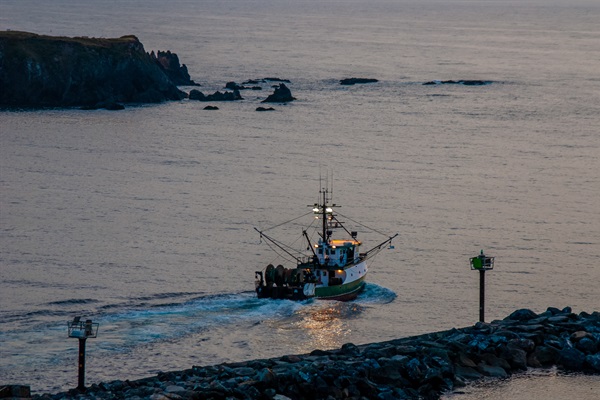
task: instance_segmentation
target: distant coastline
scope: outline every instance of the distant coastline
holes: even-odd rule
[[[87,390],[89,397],[101,399],[119,398],[194,399],[324,399],[331,398],[432,399],[483,378],[504,378],[531,368],[545,368],[556,366],[564,371],[600,374],[600,312],[574,314],[569,306],[561,310],[551,307],[541,314],[525,309],[517,310],[504,319],[463,328],[359,346],[349,343],[336,350],[316,350],[306,355],[289,355],[276,358],[208,366],[195,366],[188,370],[160,373],[156,376],[133,381],[122,380],[90,385]],[[81,395],[76,389],[65,393],[36,395],[33,399],[76,399]]]

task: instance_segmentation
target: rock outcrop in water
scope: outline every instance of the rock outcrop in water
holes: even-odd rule
[[[423,85],[432,85],[453,84],[469,86],[480,86],[487,85],[492,83],[491,81],[475,80],[447,80],[445,81],[432,81],[424,82]]]
[[[261,102],[263,103],[281,103],[290,102],[297,99],[292,96],[291,90],[283,83],[280,83],[278,87],[276,87],[273,94],[269,95],[266,99]]]
[[[197,366],[184,371],[161,373],[154,377],[131,381],[116,381],[91,385],[85,396],[92,399],[137,398],[161,400],[174,399],[299,399],[437,399],[443,393],[484,377],[503,378],[527,369],[557,366],[562,370],[600,374],[600,312],[574,314],[568,306],[561,310],[552,307],[539,315],[529,310],[518,310],[503,320],[477,324],[471,327],[359,346],[349,343],[336,350],[317,350],[305,355],[290,355],[276,358],[209,366]],[[74,390],[67,393],[35,396],[36,399],[70,399],[83,398]]]
[[[206,95],[198,90],[194,89],[189,92],[189,100],[208,101],[228,101],[243,100],[242,96],[240,95],[239,90],[235,90],[232,92],[223,92],[217,91],[212,94]]]
[[[158,62],[145,52],[143,46],[135,35],[113,39],[78,37],[71,38],[46,36],[23,32],[5,31],[0,34],[0,107],[61,107],[84,106],[92,108],[99,104],[130,103],[151,103],[169,100],[179,100],[185,97],[185,93],[179,90],[160,67]]]
[[[377,79],[369,78],[347,78],[340,80],[340,85],[353,85],[358,84],[375,83],[379,81]]]
[[[191,79],[186,64],[180,64],[177,54],[166,51],[162,51],[158,50],[156,55],[153,50],[149,56],[154,59],[165,73],[175,85],[180,86],[201,86],[192,80]]]

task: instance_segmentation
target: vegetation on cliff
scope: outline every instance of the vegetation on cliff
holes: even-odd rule
[[[186,94],[177,88],[153,57],[146,53],[142,44],[137,37],[130,35],[119,38],[53,37],[24,32],[6,31],[0,33],[0,106],[9,107],[47,107],[94,106],[105,103],[148,103],[182,99]]]

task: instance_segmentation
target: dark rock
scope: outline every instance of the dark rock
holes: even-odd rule
[[[152,57],[174,84],[180,86],[200,86],[192,80],[191,80],[186,64],[181,65],[177,54],[166,51],[167,52],[158,50],[156,56],[153,50],[150,54],[150,57]]]
[[[367,78],[347,78],[340,80],[340,85],[352,85],[357,84],[374,83],[379,81],[377,79]]]
[[[507,371],[511,371],[511,367],[509,363],[505,359],[497,357],[497,356],[491,353],[486,353],[481,355],[481,359],[488,365],[495,367],[500,367]]]
[[[592,338],[588,337],[584,337],[575,344],[576,348],[586,354],[592,354],[598,352],[598,348],[597,344]]]
[[[291,83],[291,81],[287,79],[283,79],[275,77],[267,77],[263,78],[263,82],[264,81],[278,82]]]
[[[581,371],[583,367],[585,361],[586,355],[580,351],[574,348],[570,347],[566,347],[558,353],[558,357],[557,364],[561,366],[567,370],[574,371]]]
[[[505,370],[501,367],[497,366],[493,366],[485,364],[482,364],[478,366],[478,371],[484,375],[487,376],[491,377],[504,378],[508,376],[508,375]]]
[[[209,101],[228,101],[243,100],[238,90],[234,90],[233,92],[224,92],[216,91],[215,93],[208,95],[204,95],[201,91],[194,89],[190,91],[188,96],[190,100]]]
[[[276,87],[273,94],[269,95],[266,99],[262,101],[263,103],[268,102],[274,102],[279,103],[290,102],[297,99],[292,96],[291,91],[284,83],[280,83],[278,87]]]
[[[594,336],[586,331],[576,331],[570,335],[570,340],[573,342],[577,342],[581,340],[582,339],[586,338],[590,339]]]
[[[600,373],[600,354],[596,354],[592,355],[587,355],[585,358],[585,364],[592,372],[596,373]]]
[[[204,101],[204,100],[206,97],[202,92],[196,89],[192,89],[188,95],[188,98],[191,100],[195,100]]]
[[[559,351],[553,347],[545,346],[537,346],[533,353],[533,355],[535,358],[543,367],[552,365],[556,363],[558,356]]]
[[[225,88],[232,90],[241,90],[246,88],[243,86],[238,85],[236,82],[231,81],[226,83]]]
[[[281,357],[280,360],[285,362],[288,363],[298,363],[302,361],[303,360],[299,357],[295,355],[288,355]]]
[[[556,315],[560,313],[561,311],[560,309],[553,307],[548,307],[546,311],[551,313],[551,315]]]
[[[429,85],[450,84],[460,84],[468,86],[476,86],[487,85],[492,83],[491,81],[475,80],[460,80],[456,81],[452,80],[440,81],[434,80],[436,81],[429,81],[422,84],[425,85]]]
[[[276,110],[272,107],[264,108],[266,107],[257,107],[255,111],[263,112],[264,111],[274,111]]]
[[[507,318],[508,319],[520,321],[527,321],[532,319],[537,318],[537,314],[532,311],[528,309],[519,309],[510,314]]]
[[[527,370],[527,352],[517,347],[503,346],[501,349],[499,356],[507,360],[513,369],[522,370]]]
[[[104,108],[107,110],[121,110],[125,109],[125,106],[121,104],[112,102],[108,102],[110,103],[104,103],[98,108]]]
[[[247,367],[238,367],[233,370],[233,373],[238,376],[251,376],[255,375],[255,371],[253,368]]]
[[[351,343],[344,343],[346,344],[342,345],[340,353],[350,356],[356,356],[360,353],[360,349],[355,344]]]
[[[5,31],[0,34],[0,106],[15,107],[56,107],[93,106],[99,103],[136,103],[159,102],[169,100],[180,100],[185,97],[185,93],[181,92],[146,51],[136,36],[126,36],[116,39],[73,37],[75,38],[44,36],[25,32]]]
[[[477,363],[470,358],[466,353],[461,352],[459,355],[458,361],[462,366],[474,368],[477,366]]]
[[[213,106],[210,105],[206,106],[202,109],[207,110],[218,110],[220,109],[216,106]]]
[[[326,356],[331,354],[331,352],[318,349],[314,350],[309,354],[312,356]]]
[[[7,398],[22,399],[31,398],[30,387],[25,385],[2,385],[0,388],[0,398]]]
[[[482,374],[473,368],[469,367],[460,366],[456,366],[455,373],[458,377],[462,378],[467,381],[477,380],[482,378],[483,376]]]

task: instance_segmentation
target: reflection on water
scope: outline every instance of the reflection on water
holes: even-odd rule
[[[352,331],[352,325],[348,322],[357,317],[364,311],[365,307],[355,302],[345,303],[341,302],[313,300],[304,307],[296,309],[292,315],[287,318],[264,322],[277,330],[293,332],[294,337],[303,339],[295,347],[298,353],[302,353],[317,349],[324,350],[338,348],[347,343]]]
[[[300,318],[294,325],[301,329],[305,330],[311,343],[311,347],[317,349],[329,349],[338,348],[345,343],[345,339],[350,335],[351,328],[346,321],[361,313],[363,309],[360,305],[353,303],[325,302],[323,305],[319,304],[318,306],[299,310],[297,314]]]

